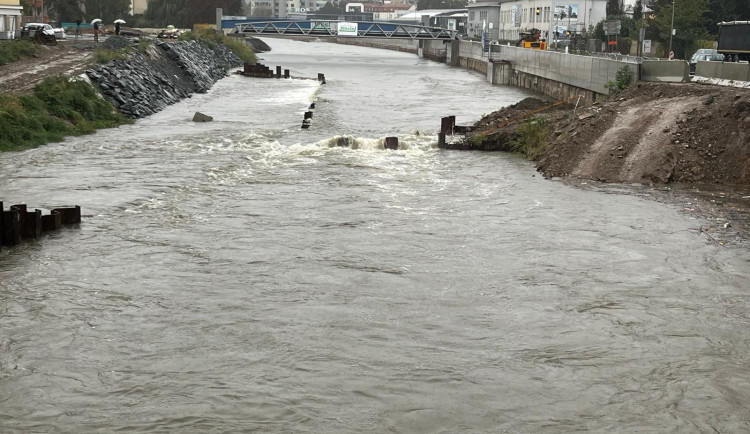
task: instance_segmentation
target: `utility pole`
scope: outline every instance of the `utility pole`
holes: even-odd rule
[[[672,55],[672,42],[674,31],[674,24],[675,4],[675,0],[672,0],[672,14],[670,30],[670,37],[669,44],[668,57],[672,60],[673,60]]]

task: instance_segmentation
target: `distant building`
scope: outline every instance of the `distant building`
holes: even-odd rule
[[[480,39],[483,31],[489,32],[490,40],[518,40],[521,32],[535,28],[541,30],[543,39],[551,39],[549,35],[563,34],[567,31],[578,33],[584,32],[595,25],[606,17],[606,6],[607,0],[570,0],[566,2],[558,0],[497,0],[490,2],[481,2],[471,3],[467,6],[468,10],[467,34],[471,38]]]
[[[10,39],[14,37],[15,32],[21,25],[23,8],[20,4],[20,0],[0,0],[0,39]]]
[[[416,6],[411,6],[403,4],[384,4],[364,3],[362,12],[373,13],[373,21],[389,21],[405,14],[410,11],[416,10]]]

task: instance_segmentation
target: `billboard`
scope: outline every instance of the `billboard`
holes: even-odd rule
[[[339,22],[337,32],[339,36],[357,36],[358,24],[349,22]]]
[[[566,4],[556,3],[554,13],[555,18],[560,19],[578,19],[578,12],[579,8],[578,4]]]
[[[522,18],[522,9],[520,5],[514,5],[512,6],[511,19],[512,20],[511,25],[513,27],[520,27]]]

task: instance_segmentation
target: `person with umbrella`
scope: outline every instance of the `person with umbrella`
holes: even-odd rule
[[[118,35],[120,34],[120,28],[121,24],[125,24],[125,21],[121,19],[118,19],[114,21],[115,25],[115,34]]]
[[[97,44],[98,43],[99,31],[99,24],[102,20],[97,18],[97,19],[92,20],[93,29],[94,33],[94,40]]]

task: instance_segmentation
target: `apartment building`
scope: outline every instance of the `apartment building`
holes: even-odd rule
[[[573,0],[569,1],[551,0],[497,0],[492,2],[482,2],[470,3],[467,7],[469,11],[467,35],[472,38],[480,38],[483,31],[489,32],[490,40],[518,40],[520,32],[535,28],[541,30],[543,38],[550,40],[555,36],[569,31],[579,33],[584,32],[606,17],[606,8],[607,0]]]
[[[21,25],[23,8],[20,4],[20,0],[0,0],[0,39],[9,39],[13,38],[16,29],[18,29]]]

